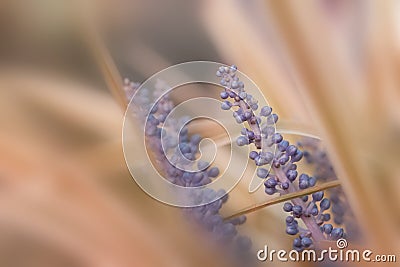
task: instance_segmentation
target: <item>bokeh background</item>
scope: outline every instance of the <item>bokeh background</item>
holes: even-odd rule
[[[120,90],[123,77],[139,82],[170,65],[193,60],[206,60],[235,64],[257,83],[281,118],[279,128],[292,133],[318,136],[326,147],[363,235],[362,242],[353,244],[391,254],[399,253],[399,241],[400,137],[400,1],[321,0],[317,1],[139,1],[117,0],[81,1],[37,0],[33,1],[7,0],[0,3],[0,239],[0,266],[218,266],[229,265],[227,260],[219,257],[185,221],[178,209],[166,206],[151,199],[135,184],[128,171],[123,156],[121,138],[124,100]],[[289,248],[291,240],[284,234],[283,217],[280,204],[250,214],[242,231],[252,237],[256,249],[267,243],[279,248]],[[244,182],[233,193],[224,213],[229,214],[245,207],[269,199],[263,192],[249,195]],[[199,127],[199,132],[209,132],[206,127]]]

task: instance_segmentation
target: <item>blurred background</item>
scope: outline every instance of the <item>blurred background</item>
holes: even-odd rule
[[[123,95],[119,92],[124,76],[139,83],[167,66],[193,60],[207,60],[236,65],[258,85],[282,120],[278,126],[296,140],[302,134],[318,136],[329,154],[362,234],[363,243],[353,244],[398,255],[400,235],[399,229],[400,149],[400,75],[400,1],[316,0],[304,2],[286,1],[171,1],[114,0],[83,1],[37,0],[33,1],[7,0],[0,3],[0,152],[0,266],[221,266],[230,264],[219,257],[183,219],[178,209],[166,206],[151,199],[135,184],[128,171],[123,157],[121,137],[124,108]],[[289,248],[292,240],[284,232],[281,204],[250,214],[242,230],[252,238],[256,249],[267,243],[279,248]],[[245,207],[269,199],[262,191],[249,195],[244,182],[235,189],[224,212],[230,214]]]

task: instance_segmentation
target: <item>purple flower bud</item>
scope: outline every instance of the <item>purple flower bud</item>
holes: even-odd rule
[[[283,141],[279,143],[277,147],[279,151],[283,152],[286,151],[287,147],[289,146],[289,142],[285,140],[283,140]]]
[[[290,226],[286,227],[286,233],[290,235],[296,235],[298,232],[298,228],[293,226]]]
[[[270,115],[272,111],[272,108],[268,106],[265,106],[261,108],[260,112],[260,116],[266,117]]]
[[[227,101],[223,101],[225,102],[222,102],[221,107],[223,110],[229,110],[232,106],[231,102]]]
[[[300,238],[295,238],[293,241],[293,246],[296,247],[301,248],[302,247],[302,243]]]
[[[293,206],[290,202],[286,202],[283,207],[283,210],[287,212],[293,211],[292,210]]]
[[[203,170],[205,169],[210,165],[209,162],[203,161],[199,161],[197,164],[199,170]]]
[[[331,235],[333,238],[338,239],[342,238],[344,233],[343,229],[341,228],[336,228],[332,230]]]
[[[208,175],[211,177],[216,177],[218,176],[220,172],[218,168],[217,167],[213,167],[208,170]]]
[[[253,114],[249,111],[247,111],[243,113],[246,119],[247,120],[251,118]]]
[[[308,200],[308,196],[306,195],[307,196],[302,196],[301,198],[303,202],[307,202]]]
[[[296,153],[297,149],[297,147],[293,145],[289,145],[286,150],[286,151],[288,155],[288,156],[292,156]]]
[[[274,188],[270,188],[266,187],[265,189],[265,193],[269,195],[272,195],[276,193],[278,191]]]
[[[309,176],[306,174],[302,173],[299,177],[299,181],[303,181],[304,180],[308,181],[309,180]]]
[[[304,189],[308,188],[309,184],[307,179],[302,179],[304,180],[299,180],[299,187],[300,189]]]
[[[223,99],[227,99],[229,96],[228,92],[224,91],[220,93],[220,97]]]
[[[236,141],[237,145],[241,146],[248,145],[249,143],[249,141],[247,137],[241,136],[239,137],[238,137]]]
[[[277,122],[278,120],[278,115],[276,114],[271,114],[271,115],[267,117],[267,123],[269,124],[273,124]]]
[[[247,133],[247,137],[251,140],[253,140],[255,137],[255,135],[253,131],[248,131]]]
[[[329,221],[331,219],[331,215],[328,213],[324,214],[323,213],[322,220],[323,221]]]
[[[301,160],[303,156],[303,152],[302,152],[299,150],[297,150],[295,154],[292,156],[291,161],[292,162],[297,162]]]
[[[281,142],[283,139],[282,135],[278,133],[275,133],[272,137],[272,141],[277,144]]]
[[[246,114],[242,113],[238,116],[240,116],[241,121],[243,121],[243,122],[247,120],[248,118]]]
[[[271,162],[274,157],[273,153],[269,152],[262,152],[261,151],[260,156],[264,161],[265,159],[266,164]]]
[[[320,202],[320,206],[321,210],[322,211],[326,210],[330,208],[330,203],[329,199],[325,198]]]
[[[275,187],[277,184],[277,182],[275,178],[271,177],[267,179],[264,183],[264,185],[268,188],[275,188]]]
[[[295,221],[295,220],[293,216],[287,216],[285,220],[287,225],[292,225]]]
[[[309,237],[305,237],[301,239],[301,242],[304,247],[309,247],[311,246],[313,242],[312,241]]]
[[[233,81],[231,84],[231,88],[233,89],[237,89],[239,86],[238,82],[237,81]]]
[[[310,214],[314,216],[318,215],[319,211],[318,212],[318,208],[314,207],[315,208],[312,208],[310,213],[312,213]]]
[[[288,170],[286,174],[287,178],[292,182],[295,180],[298,174],[299,173],[295,170]]]
[[[281,184],[281,187],[283,190],[287,190],[289,187],[289,183],[288,182],[284,182]]]
[[[266,161],[263,157],[260,156],[258,156],[254,159],[256,166],[262,166],[268,163]]]
[[[327,224],[323,225],[323,230],[326,234],[330,234],[332,232],[333,228],[332,224]]]
[[[324,192],[322,191],[318,191],[320,192],[313,193],[312,196],[314,201],[320,201],[322,200],[324,196]]]
[[[283,154],[279,159],[279,164],[284,165],[288,162],[289,158],[286,154]]]
[[[311,187],[315,186],[316,182],[316,179],[314,177],[310,177],[309,179],[309,183],[310,187]]]
[[[258,109],[258,105],[256,104],[252,104],[251,107],[251,109],[255,111],[256,110]]]
[[[302,211],[303,211],[302,207],[298,205],[294,205],[292,209],[293,213],[294,216],[296,217],[300,217],[302,215]]]
[[[257,156],[259,156],[257,152],[255,151],[251,151],[249,154],[249,158],[254,160]]]
[[[267,169],[263,168],[258,168],[257,171],[257,175],[258,177],[263,179],[267,177],[269,173],[269,171]]]
[[[229,97],[234,98],[236,96],[235,92],[229,92],[228,91]]]
[[[247,95],[247,93],[245,92],[241,92],[240,91],[239,96],[241,99],[246,99]]]

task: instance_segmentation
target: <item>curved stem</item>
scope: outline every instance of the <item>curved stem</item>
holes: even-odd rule
[[[268,200],[264,202],[247,207],[235,213],[224,218],[224,220],[228,220],[257,211],[266,207],[270,206],[297,198],[307,195],[309,195],[316,192],[340,186],[341,184],[339,180],[335,180],[333,181],[327,182],[322,184],[299,191],[282,195],[278,197]]]

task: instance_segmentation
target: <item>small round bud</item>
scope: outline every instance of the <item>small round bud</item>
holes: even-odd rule
[[[301,197],[301,198],[303,202],[307,202],[308,200],[308,195],[304,196]]]
[[[254,160],[258,155],[259,154],[255,151],[251,151],[249,154],[249,158]]]
[[[303,156],[303,152],[299,150],[297,150],[295,154],[292,156],[291,161],[292,162],[297,162],[301,160]]]
[[[323,224],[323,229],[324,233],[329,234],[332,232],[333,228],[332,224],[325,224],[324,226]]]
[[[220,93],[220,97],[223,99],[227,99],[229,96],[228,92],[224,91]]]
[[[323,213],[322,220],[325,221],[329,221],[331,219],[331,215],[328,213],[324,214]]]
[[[332,230],[331,235],[333,238],[338,239],[343,237],[344,232],[342,228],[336,228]]]
[[[293,246],[299,248],[303,247],[302,246],[302,243],[300,237],[299,239],[298,237],[294,239],[293,242]]]
[[[237,145],[241,146],[248,145],[249,143],[249,141],[247,137],[241,136],[239,137],[238,137],[236,141],[237,143]]]
[[[322,211],[326,210],[330,208],[330,203],[329,199],[325,198],[320,202],[320,206],[321,210]]]
[[[272,108],[268,106],[265,106],[261,108],[260,112],[260,116],[266,117],[270,115],[272,111]]]
[[[286,174],[287,178],[292,182],[295,180],[298,174],[299,173],[295,170],[288,170]]]
[[[283,140],[283,141],[279,143],[277,147],[279,151],[283,152],[286,151],[287,147],[289,146],[289,142],[285,140]]]
[[[277,192],[275,188],[270,188],[266,187],[265,189],[265,193],[269,195],[272,195],[276,193]]]
[[[297,227],[289,226],[287,227],[286,228],[286,233],[290,235],[296,235],[298,233],[298,229]]]
[[[284,182],[281,184],[281,187],[283,190],[287,190],[289,187],[289,183],[288,182]]]
[[[302,215],[302,211],[303,211],[302,207],[298,205],[294,205],[292,209],[293,213],[294,216],[296,217],[300,217]]]
[[[301,239],[301,242],[304,247],[309,247],[311,246],[313,242],[312,241],[309,237],[305,237]]]
[[[300,189],[304,189],[309,188],[307,187],[309,186],[308,179],[301,179],[303,180],[299,180],[299,187]]]
[[[320,192],[313,193],[312,196],[314,201],[321,201],[323,199],[324,193],[323,191],[318,191]]]
[[[210,165],[209,162],[203,161],[199,161],[197,164],[199,170],[203,170],[205,169]]]
[[[311,213],[310,211],[311,215],[315,216],[318,215],[319,211],[318,212],[318,208],[314,207],[315,208],[311,209]]]
[[[265,160],[266,163],[270,163],[273,160],[274,156],[272,152],[262,152],[261,151],[260,156],[263,160]]]
[[[278,133],[275,133],[272,137],[273,142],[277,144],[281,142],[283,139],[282,135]]]
[[[267,169],[263,168],[258,168],[257,171],[257,175],[258,177],[263,179],[267,177],[269,173],[269,171]]]
[[[269,124],[273,124],[277,122],[278,120],[278,115],[276,114],[271,114],[271,115],[267,117],[267,123]]]
[[[286,151],[288,155],[289,156],[293,156],[297,151],[297,147],[293,145],[289,145],[286,150]]]
[[[232,105],[229,101],[225,101],[221,104],[221,108],[224,110],[229,110],[232,106]]]
[[[294,223],[295,221],[294,217],[292,216],[287,216],[285,220],[287,225],[290,225]]]
[[[233,81],[231,84],[231,88],[233,89],[237,89],[239,86],[237,81]]]
[[[314,177],[310,177],[308,181],[309,182],[309,186],[311,187],[315,186],[316,182],[316,179]]]
[[[247,93],[245,92],[241,92],[240,91],[239,96],[241,99],[245,99],[247,97]]]
[[[285,154],[283,154],[279,159],[279,164],[284,165],[289,161],[289,157]]]
[[[286,202],[283,207],[283,210],[287,212],[293,211],[292,210],[293,206],[290,202]]]
[[[275,178],[271,177],[267,179],[264,183],[264,185],[268,188],[275,188],[275,187],[277,184],[277,182]]]
[[[218,176],[220,172],[218,168],[217,167],[213,167],[208,170],[208,175],[211,177],[216,177]]]

